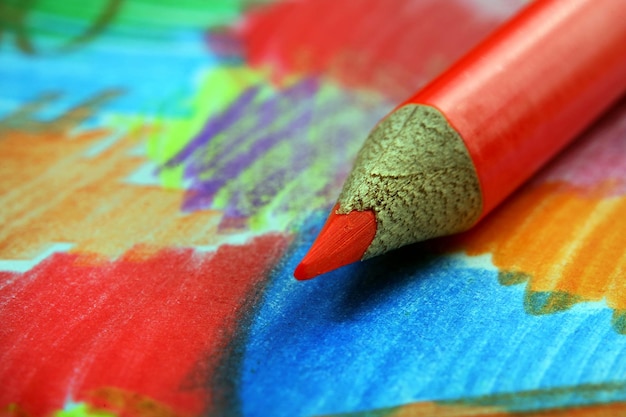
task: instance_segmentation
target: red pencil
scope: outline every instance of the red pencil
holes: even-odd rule
[[[536,0],[500,28],[447,71],[388,115],[374,128],[357,157],[355,165],[325,226],[294,274],[299,279],[308,279],[350,263],[378,255],[409,243],[468,230],[492,210],[610,106],[626,89],[626,0]]]

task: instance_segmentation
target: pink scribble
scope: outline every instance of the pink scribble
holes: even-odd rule
[[[545,170],[541,174],[536,181],[541,183],[552,182],[563,182],[587,190],[597,190],[599,186],[604,194],[619,195],[626,194],[626,100],[622,100],[615,106],[600,120],[577,140]]]

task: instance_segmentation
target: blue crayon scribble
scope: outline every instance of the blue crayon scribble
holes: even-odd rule
[[[599,304],[577,305],[569,311],[548,316],[528,315],[519,301],[525,291],[522,286],[503,287],[498,282],[496,269],[471,267],[460,257],[436,255],[425,245],[413,245],[361,264],[352,265],[306,282],[296,282],[291,274],[323,223],[324,213],[304,226],[300,241],[275,274],[249,330],[241,373],[240,393],[244,415],[306,416],[387,407],[418,401],[447,400],[557,387],[623,381],[626,374],[626,339],[610,329],[611,310]],[[572,396],[550,397],[550,401],[514,402],[517,410],[591,403],[606,399],[589,397],[582,394],[573,401]],[[626,390],[613,390],[610,401],[626,400]]]

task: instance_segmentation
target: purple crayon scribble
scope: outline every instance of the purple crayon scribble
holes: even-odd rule
[[[177,166],[185,162],[185,160],[193,156],[194,153],[206,145],[215,134],[231,126],[240,119],[242,112],[247,106],[258,94],[259,87],[255,86],[247,90],[239,97],[235,103],[220,115],[208,121],[208,122],[199,134],[186,145],[184,149],[171,159],[164,164],[169,168]]]
[[[310,118],[310,115],[305,112],[294,119],[285,127],[260,138],[255,142],[244,152],[237,155],[226,163],[220,172],[220,176],[211,178],[202,182],[200,190],[204,193],[213,194],[217,192],[230,178],[234,178],[270,148],[280,142],[294,137],[296,132],[301,129]],[[191,174],[196,177],[211,167],[200,165],[195,167]],[[185,209],[188,210],[195,208],[185,205]],[[193,205],[192,201],[186,202]]]
[[[187,212],[208,209],[218,209],[225,212],[221,227],[246,224],[242,219],[250,218],[268,206],[283,212],[297,212],[299,205],[311,209],[305,204],[312,199],[316,201],[334,199],[358,146],[374,123],[390,109],[390,103],[365,95],[326,86],[317,79],[309,78],[269,95],[258,86],[248,89],[224,112],[208,120],[203,128],[179,153],[166,163],[165,167],[184,166],[184,178],[190,183],[181,208]],[[311,191],[294,183],[295,178],[309,177],[319,185]],[[219,194],[219,203],[214,199]]]
[[[240,117],[249,119],[254,115],[259,115],[257,123],[241,134],[235,135],[229,135],[228,140],[220,151],[221,156],[232,154],[235,150],[239,150],[238,162],[230,161],[225,167],[223,159],[212,158],[207,161],[204,160],[204,154],[198,153],[196,161],[198,165],[186,172],[194,177],[201,172],[206,172],[218,168],[229,177],[233,174],[232,170],[245,166],[264,150],[272,146],[279,138],[268,137],[259,139],[249,147],[243,147],[244,142],[251,136],[257,134],[259,130],[263,131],[276,122],[277,116],[282,113],[277,106],[280,98],[274,98],[257,108],[241,109]],[[290,91],[286,91],[285,95],[280,97],[282,101],[304,102],[307,96],[315,92],[316,86],[309,83],[303,83]],[[301,117],[296,120],[289,120],[287,128],[289,129],[299,122]],[[214,137],[221,131],[207,132],[207,138]],[[311,109],[305,107],[304,111],[307,112]],[[246,148],[248,152],[242,153]],[[208,144],[208,139],[203,142]]]

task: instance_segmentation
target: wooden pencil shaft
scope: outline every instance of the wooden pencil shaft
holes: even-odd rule
[[[464,141],[475,166],[481,187],[483,202],[482,217],[489,212],[611,105],[626,89],[626,0],[536,0],[472,51],[449,70],[405,103],[424,104],[438,108]]]

